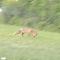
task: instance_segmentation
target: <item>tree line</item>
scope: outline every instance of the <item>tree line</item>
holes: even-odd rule
[[[45,30],[43,29],[53,31],[58,31],[59,33],[60,27],[60,1],[58,0],[0,0],[0,7],[2,10],[2,12],[0,12],[0,23],[2,23],[16,25],[28,26],[37,28],[41,30]]]

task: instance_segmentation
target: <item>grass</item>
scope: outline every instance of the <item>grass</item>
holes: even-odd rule
[[[13,34],[20,28],[19,26],[5,25],[0,24],[0,59],[2,57],[6,57],[7,59],[8,60],[60,60],[60,34],[58,33],[49,32],[45,31],[39,31],[39,34],[34,38],[31,36],[26,36],[26,34],[23,38],[20,34],[20,36],[16,35]]]

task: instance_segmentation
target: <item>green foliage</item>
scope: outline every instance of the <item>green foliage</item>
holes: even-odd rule
[[[1,15],[0,17],[0,25],[2,22],[3,24],[5,20]]]
[[[22,20],[18,17],[14,17],[7,23],[13,25],[19,25],[17,26],[22,25]]]
[[[52,31],[56,31],[60,32],[59,29],[60,31],[60,1],[58,0],[17,0],[19,1],[13,0],[5,0],[1,1],[1,4],[0,4],[4,11],[3,14],[5,16],[3,16],[5,19],[5,23],[13,24],[17,25],[21,25],[33,27],[43,30],[45,29],[46,30]]]

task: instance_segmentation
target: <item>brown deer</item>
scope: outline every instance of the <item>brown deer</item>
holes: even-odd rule
[[[21,34],[23,36],[25,34],[31,34],[33,37],[37,36],[37,31],[34,30],[36,29],[28,28],[23,28],[19,29],[16,33],[17,34]]]

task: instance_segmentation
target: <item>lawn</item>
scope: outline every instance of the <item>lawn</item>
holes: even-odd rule
[[[39,31],[37,36],[34,38],[31,36],[24,35],[24,36],[23,38],[20,34],[20,36],[18,35],[14,35],[14,33],[21,27],[19,26],[5,25],[0,24],[0,60],[2,57],[6,57],[6,60],[60,60],[60,34],[58,33],[51,32],[45,31]]]

